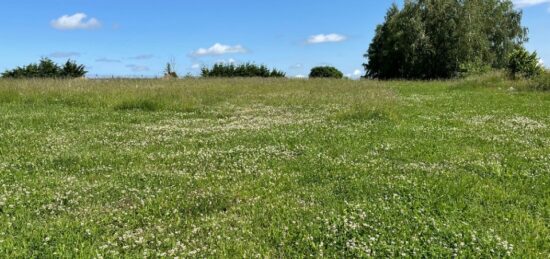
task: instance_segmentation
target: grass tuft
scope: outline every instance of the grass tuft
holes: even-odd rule
[[[139,100],[128,100],[124,101],[121,103],[114,106],[114,110],[121,111],[128,111],[135,110],[151,112],[158,111],[163,106],[158,102],[151,100],[137,99]]]

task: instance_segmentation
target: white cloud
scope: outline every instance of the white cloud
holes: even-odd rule
[[[544,61],[541,57],[541,60],[540,58],[538,63],[540,66],[544,66]]]
[[[196,63],[191,65],[191,69],[196,69],[194,70],[199,69],[203,66],[201,64]]]
[[[224,59],[218,60],[214,63],[219,64],[234,64],[238,62],[235,59],[231,58],[227,60]]]
[[[243,46],[239,45],[232,46],[220,44],[221,43],[217,43],[215,44],[209,48],[200,48],[192,53],[192,56],[217,56],[227,54],[241,53],[245,53],[248,51]]]
[[[127,58],[129,59],[136,60],[148,60],[153,58],[154,56],[155,55],[147,54],[143,54],[141,55],[136,56],[132,57]]]
[[[298,74],[300,75],[296,75],[295,78],[302,79],[306,78],[306,76],[304,75]]]
[[[363,74],[362,70],[358,69],[355,70],[351,73],[345,74],[345,77],[353,79],[357,79],[361,77]]]
[[[347,37],[343,35],[333,33],[331,34],[320,34],[311,36],[307,41],[308,44],[316,44],[332,42],[341,42],[347,40]]]
[[[117,59],[101,58],[99,59],[94,60],[97,62],[106,63],[120,63],[121,61]]]
[[[513,3],[514,3],[516,7],[520,8],[532,6],[548,3],[550,3],[550,0],[514,0]]]
[[[131,65],[126,65],[126,67],[130,69],[134,72],[145,72],[150,70],[150,68],[146,66],[130,64]]]
[[[95,18],[91,18],[86,20],[87,16],[85,13],[77,13],[71,16],[65,15],[57,19],[52,21],[51,24],[55,29],[62,30],[88,29],[92,29],[100,27],[101,23]]]
[[[49,57],[54,58],[65,58],[76,57],[80,56],[80,53],[76,52],[54,52],[49,55]]]

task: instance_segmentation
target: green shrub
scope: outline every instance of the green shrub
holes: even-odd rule
[[[532,89],[542,91],[550,91],[550,71],[545,71],[536,77],[532,80]]]
[[[266,66],[262,65],[259,66],[255,64],[251,63],[240,64],[240,65],[216,63],[211,69],[206,67],[202,68],[201,73],[202,77],[261,77],[266,78],[273,77],[278,78],[287,76],[284,72],[275,69],[269,70]]]
[[[334,78],[339,79],[343,78],[343,73],[334,67],[327,66],[323,66],[321,67],[316,67],[311,70],[309,77],[312,78]]]
[[[25,78],[77,78],[84,77],[87,72],[84,65],[80,65],[73,61],[69,60],[61,67],[51,60],[47,58],[42,58],[38,64],[30,64],[26,66],[22,67],[18,67],[12,70],[5,71],[1,76],[4,78],[14,78],[18,79]]]
[[[472,76],[481,75],[483,75],[489,73],[492,69],[490,65],[486,64],[485,64],[481,61],[477,60],[479,61],[463,63],[459,67],[459,76],[464,78]]]
[[[65,78],[80,78],[85,76],[87,72],[84,65],[80,65],[73,61],[69,60],[64,64],[64,65],[60,73],[60,77]]]
[[[532,78],[536,77],[541,74],[543,70],[539,63],[539,60],[536,52],[531,53],[522,47],[518,47],[511,53],[508,60],[507,69],[510,75],[514,80],[521,77],[526,78]]]

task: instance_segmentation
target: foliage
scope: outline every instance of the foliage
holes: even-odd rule
[[[65,78],[80,78],[85,76],[87,72],[84,65],[77,64],[76,62],[69,60],[68,60],[61,69],[60,76],[60,77]]]
[[[544,91],[550,91],[550,71],[544,71],[537,76],[533,79],[532,80],[531,88],[535,90]]]
[[[464,79],[426,82],[393,81],[221,79],[185,80],[0,80],[0,215],[0,253],[3,258],[238,258],[251,256],[272,258],[388,258],[401,257],[426,258],[549,258],[550,144],[550,94],[530,91],[519,94],[492,84],[506,79],[508,86],[517,84],[504,75],[490,79],[468,81],[464,88],[452,87]]]
[[[518,77],[529,78],[533,78],[539,75],[543,72],[543,68],[539,65],[539,59],[536,52],[531,53],[522,47],[518,47],[511,53],[508,60],[507,69],[510,75],[513,79],[517,79]]]
[[[61,67],[51,60],[52,59],[44,58],[39,61],[39,64],[30,64],[26,66],[22,67],[18,67],[12,70],[5,71],[2,75],[3,78],[14,78],[18,79],[25,78],[77,78],[84,77],[87,72],[84,65],[80,65],[73,61],[69,60]]]
[[[332,78],[339,79],[343,78],[343,73],[336,68],[335,67],[327,66],[322,66],[320,67],[316,67],[312,68],[310,73],[309,76],[311,78]]]
[[[512,50],[527,40],[527,29],[521,26],[522,12],[514,9],[512,1],[508,0],[460,0],[412,0],[406,1],[401,11],[395,4],[389,9],[385,18],[385,22],[377,27],[375,36],[365,56],[369,60],[364,66],[367,72],[366,77],[384,79],[398,78],[419,79],[450,78],[454,76],[482,71],[487,67],[498,68],[504,68],[506,64],[506,58]]]
[[[270,77],[277,78],[284,77],[287,75],[285,73],[276,69],[269,70],[266,66],[262,65],[258,66],[258,65],[251,63],[246,63],[238,65],[218,63],[214,65],[211,69],[204,67],[201,69],[201,73],[202,77],[224,77],[228,78],[235,77],[261,77],[266,78]]]

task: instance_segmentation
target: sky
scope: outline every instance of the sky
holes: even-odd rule
[[[377,25],[383,22],[386,11],[394,1],[401,5],[403,0],[193,0],[4,0],[0,9],[0,54],[0,71],[34,62],[46,56],[60,63],[70,59],[86,65],[89,71],[88,77],[123,76],[161,76],[166,63],[174,60],[178,74],[199,74],[201,66],[208,66],[219,62],[234,63],[253,62],[282,70],[292,77],[306,76],[312,67],[322,65],[333,65],[350,77],[358,77],[364,73],[362,65],[365,61],[363,55],[367,50]],[[538,53],[542,60],[550,61],[550,32],[550,0],[514,0],[516,8],[524,10],[523,24],[530,29],[530,39],[527,48]]]

